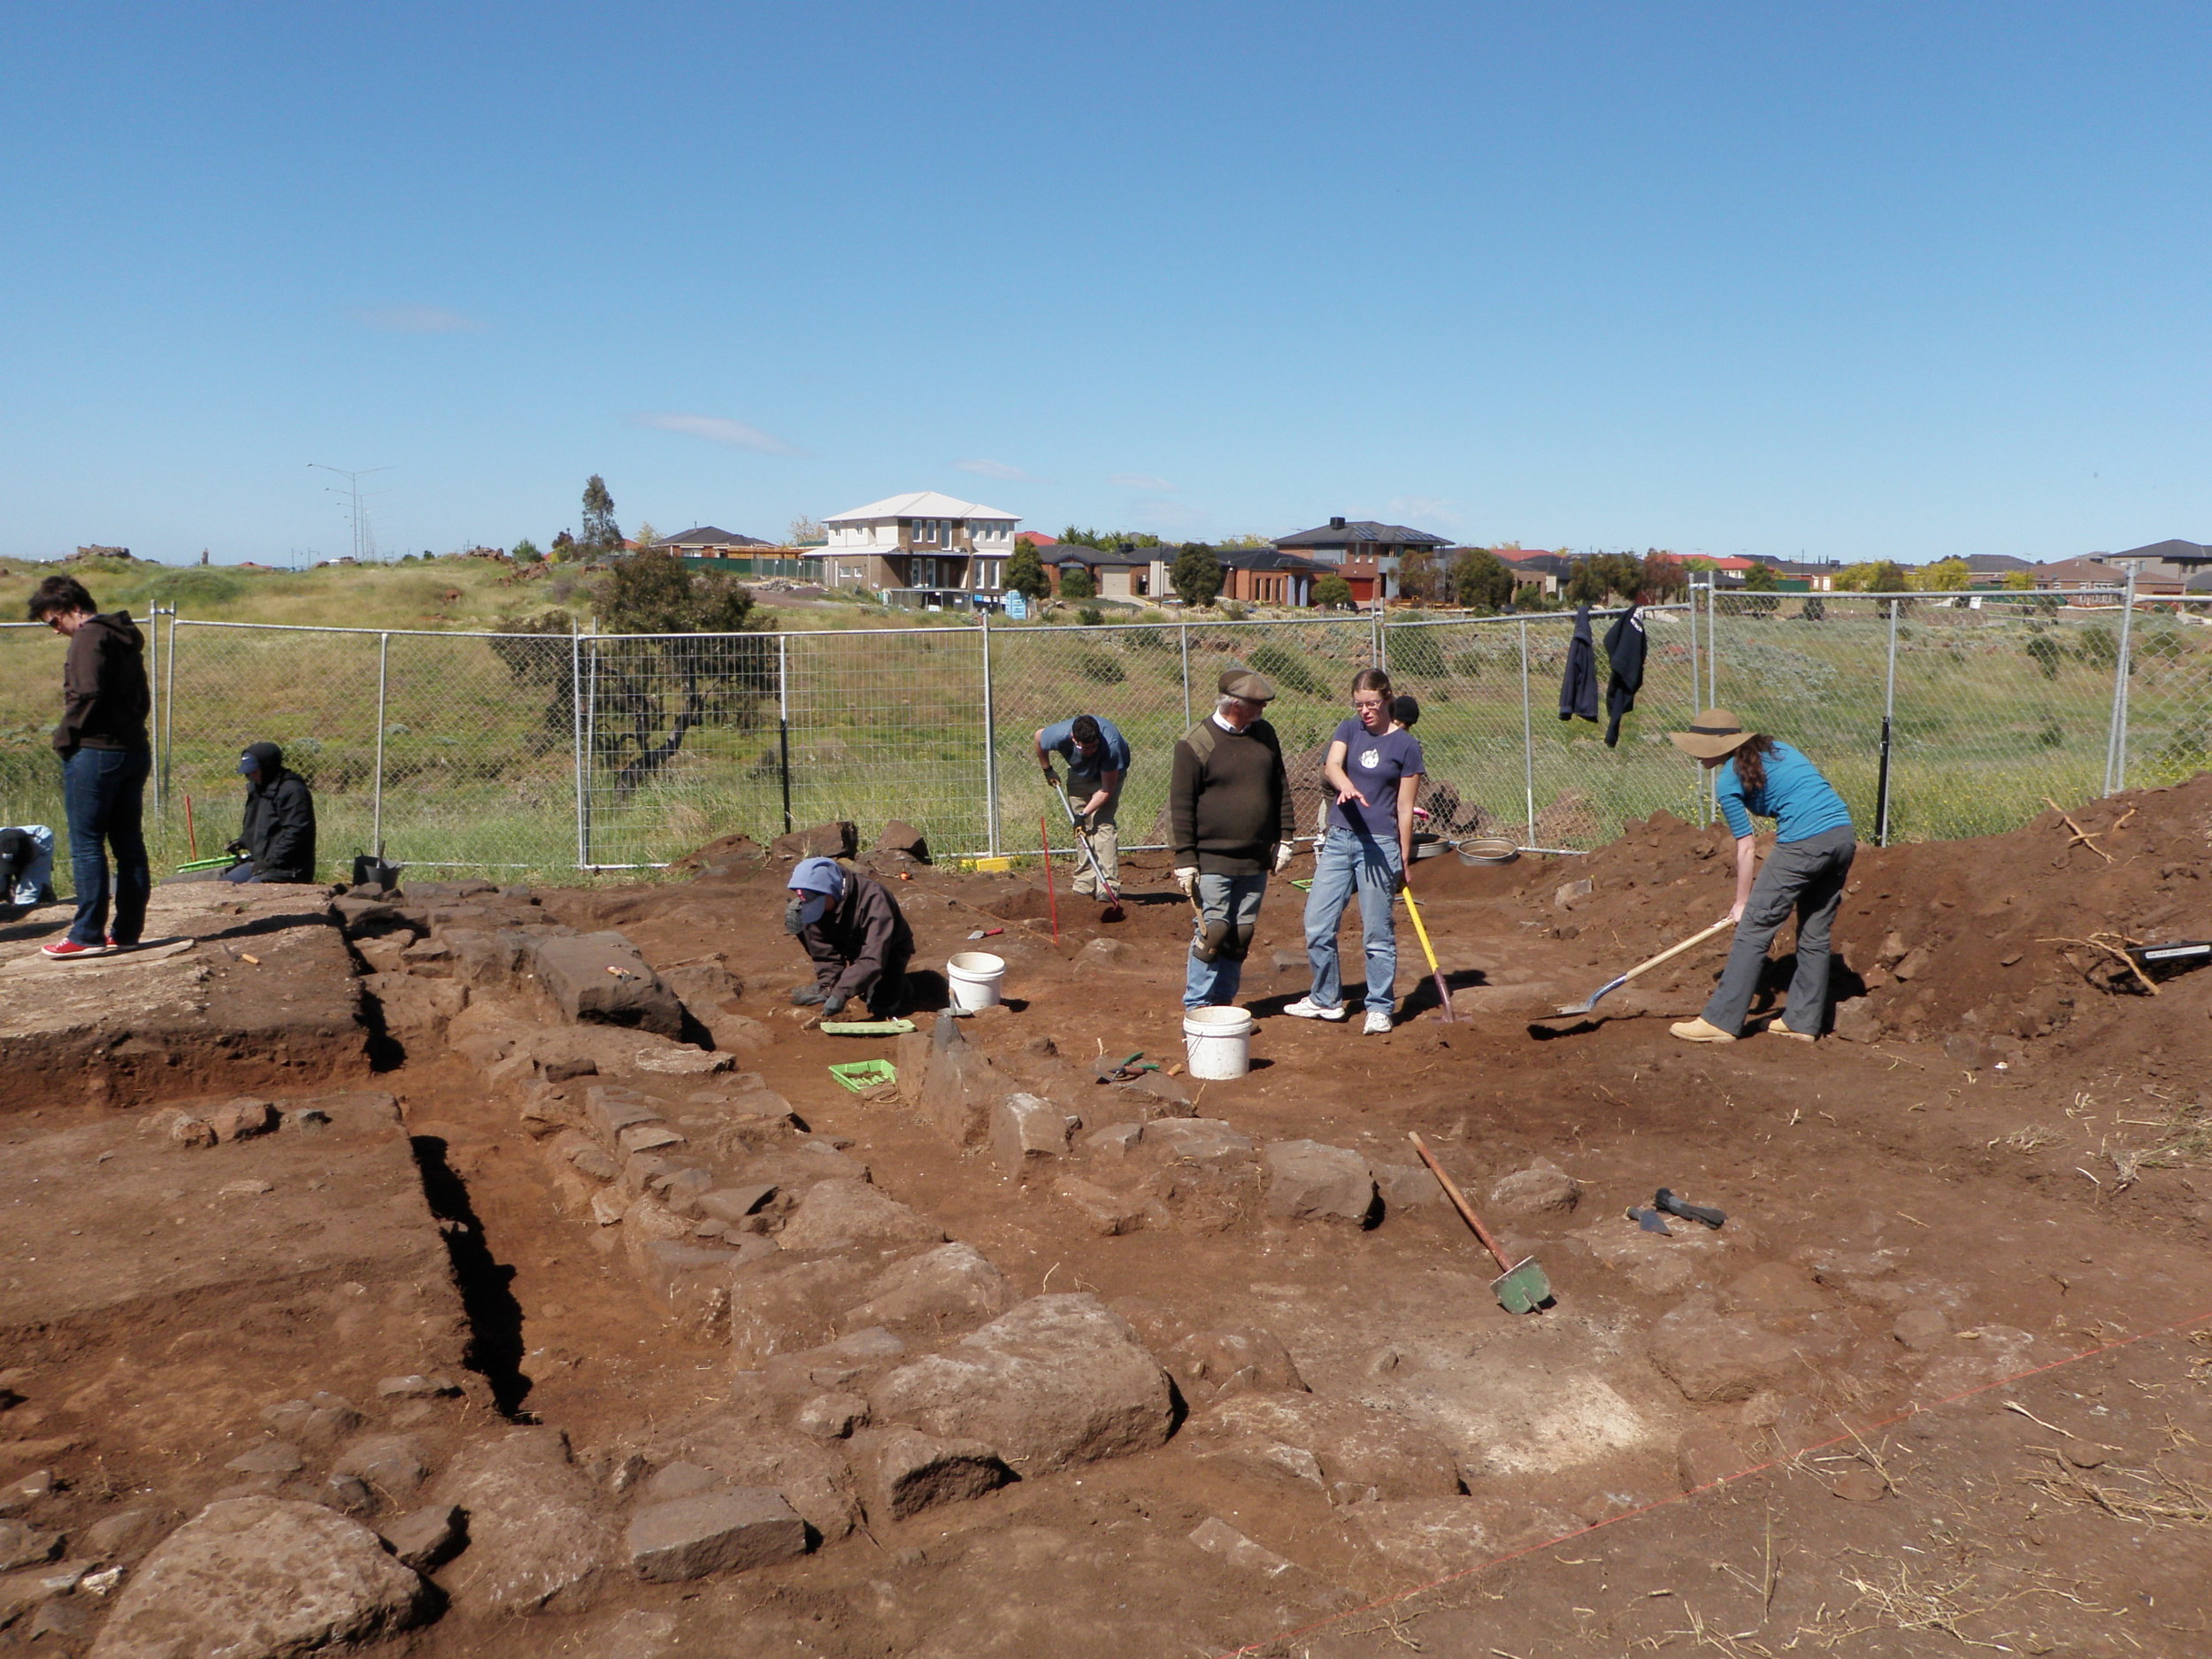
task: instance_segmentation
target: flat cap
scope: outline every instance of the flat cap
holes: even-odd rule
[[[1265,703],[1274,699],[1278,694],[1271,682],[1260,674],[1246,670],[1231,668],[1224,671],[1218,680],[1218,688],[1221,695],[1256,703]]]

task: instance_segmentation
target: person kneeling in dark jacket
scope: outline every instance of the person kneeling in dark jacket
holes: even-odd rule
[[[816,965],[814,983],[795,987],[790,998],[796,1006],[820,1006],[826,1018],[840,1017],[852,999],[860,998],[876,1018],[896,1018],[906,1007],[906,971],[915,947],[912,933],[892,895],[876,879],[825,856],[803,859],[792,872],[786,929],[799,940]]]
[[[241,833],[227,850],[244,856],[242,863],[223,872],[222,879],[233,882],[311,883],[314,879],[316,854],[316,819],[311,791],[303,778],[284,767],[281,749],[275,743],[254,742],[244,750],[237,768],[248,785]]]

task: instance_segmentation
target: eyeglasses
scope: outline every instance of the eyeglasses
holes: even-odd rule
[[[1368,709],[1380,709],[1386,705],[1381,698],[1363,698],[1355,697],[1354,702],[1355,708]]]

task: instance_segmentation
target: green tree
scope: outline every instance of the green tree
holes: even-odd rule
[[[1452,564],[1450,576],[1453,596],[1461,606],[1486,614],[1499,611],[1512,601],[1516,579],[1512,569],[1487,549],[1471,548],[1462,552]]]
[[[640,550],[658,546],[661,538],[654,526],[648,521],[641,521],[633,539]]]
[[[541,562],[544,557],[541,550],[526,537],[517,542],[511,551],[510,557],[518,564],[533,564]]]
[[[1045,597],[1050,591],[1050,583],[1034,544],[1027,541],[1018,541],[1004,568],[1003,581],[1008,591],[1018,593],[1032,601]]]
[[[1890,593],[1904,591],[1909,587],[1905,570],[1893,560],[1856,562],[1847,565],[1835,576],[1834,586],[1838,591]]]
[[[609,635],[647,636],[603,640],[593,647],[593,764],[611,775],[616,798],[626,798],[672,762],[691,731],[705,723],[746,730],[758,724],[764,701],[777,689],[774,643],[760,634],[772,619],[735,577],[721,572],[692,572],[673,555],[649,549],[618,562],[599,596],[599,616]]]
[[[1964,559],[1957,557],[1951,557],[1932,563],[1911,573],[1911,585],[1917,591],[1958,591],[1969,588],[1972,580],[1970,571]]]
[[[615,515],[615,503],[601,476],[594,473],[588,480],[582,494],[581,534],[578,539],[582,547],[593,552],[603,552],[620,549],[623,540]]]
[[[1102,531],[1070,526],[1064,529],[1058,539],[1063,543],[1087,546],[1103,550],[1111,550],[1125,545],[1133,548],[1157,547],[1164,544],[1156,534],[1112,530]]]
[[[1763,562],[1755,562],[1746,575],[1744,587],[1747,591],[1770,593],[1778,591],[1778,580],[1773,567]]]
[[[1187,605],[1201,607],[1210,605],[1221,591],[1226,573],[1210,547],[1203,543],[1191,543],[1183,548],[1171,567],[1170,582]]]
[[[1598,566],[1595,558],[1585,557],[1574,561],[1562,595],[1570,605],[1602,606],[1609,590],[1606,574]]]
[[[551,544],[550,556],[554,560],[567,560],[580,557],[583,551],[571,533],[565,529],[557,534]]]
[[[2008,572],[2002,579],[2002,585],[2006,589],[2018,591],[2033,591],[2035,580],[2033,572],[2026,570]]]
[[[1076,565],[1064,568],[1061,575],[1059,593],[1062,598],[1072,601],[1087,601],[1096,597],[1096,584],[1092,572],[1086,566]]]
[[[1319,577],[1314,583],[1311,595],[1314,605],[1323,609],[1347,609],[1354,603],[1353,595],[1348,580],[1340,574],[1331,572]]]
[[[788,542],[794,546],[811,546],[826,545],[828,539],[826,527],[810,516],[803,515],[790,521],[788,528]]]

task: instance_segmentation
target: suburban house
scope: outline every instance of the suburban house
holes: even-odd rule
[[[2136,570],[2138,592],[2183,592],[2192,578],[2212,568],[2212,548],[2178,539],[2169,540],[2116,553],[2099,553],[2090,557],[2116,569],[2123,581],[2129,568]]]
[[[1296,555],[1329,567],[1346,580],[1356,603],[1372,603],[1395,595],[1396,579],[1404,554],[1415,549],[1444,549],[1450,540],[1406,526],[1333,517],[1326,526],[1275,539],[1273,546],[1277,551]]]
[[[2008,555],[1979,554],[1966,557],[1964,561],[1969,570],[1970,586],[1979,588],[2001,588],[2008,578],[2017,572],[2035,570],[2036,566],[2029,561]]]
[[[1310,607],[1314,585],[1322,576],[1338,572],[1335,565],[1273,549],[1216,549],[1216,555],[1225,569],[1220,597],[1240,602],[1298,608]]]
[[[1126,543],[1105,550],[1082,543],[1046,541],[1037,545],[1038,555],[1057,595],[1064,573],[1079,566],[1090,572],[1097,597],[1129,601],[1155,601],[1168,589],[1167,571],[1177,549],[1140,548]]]
[[[712,526],[703,526],[672,535],[659,537],[655,544],[658,549],[678,557],[718,558],[751,557],[774,549],[778,544],[745,535],[733,534]]]
[[[927,605],[996,603],[1004,590],[1004,565],[1014,550],[1019,516],[933,491],[893,496],[823,518],[828,541],[805,556],[818,564],[824,587],[860,587],[879,591],[888,601]]]
[[[2093,557],[2081,557],[2038,565],[2032,567],[2036,591],[2075,592],[2085,589],[2114,589],[2125,586],[2126,572]],[[2181,584],[2176,581],[2168,591],[2181,592]]]
[[[1823,593],[1833,591],[1834,580],[1841,568],[1841,561],[1833,559],[1824,561],[1803,561],[1778,558],[1768,558],[1762,561],[1770,568],[1787,590]]]
[[[1556,598],[1571,572],[1572,561],[1562,553],[1510,548],[1489,549],[1513,572],[1517,586],[1535,586],[1546,598]],[[1452,549],[1454,559],[1463,549]]]

